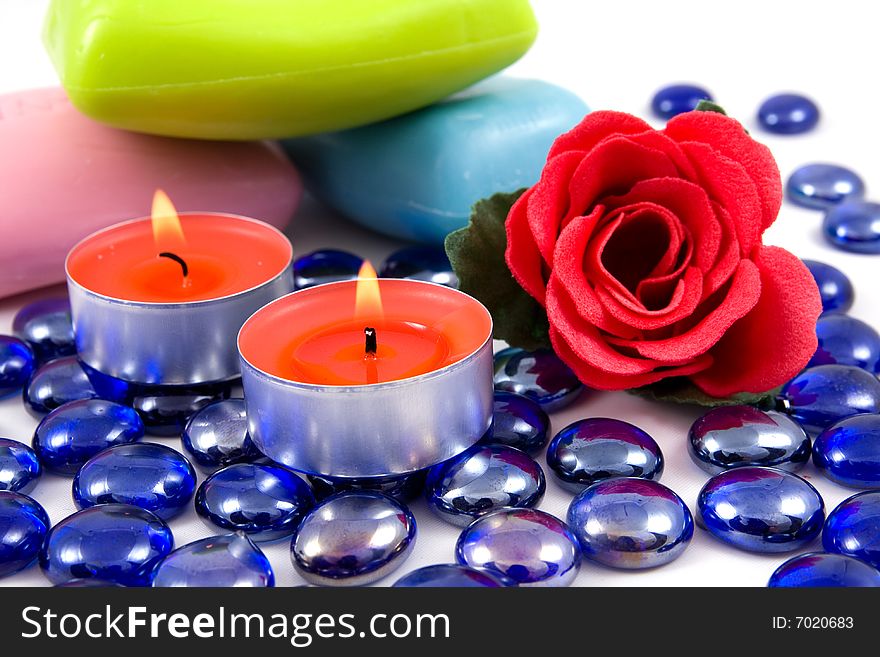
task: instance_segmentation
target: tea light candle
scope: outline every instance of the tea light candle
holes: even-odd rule
[[[259,307],[293,290],[292,249],[289,240],[275,228],[256,219],[217,213],[186,213],[178,216],[171,202],[160,190],[155,194],[152,217],[120,223],[90,235],[73,248],[65,261],[77,350],[81,359],[97,371],[126,381],[154,385],[190,385],[234,379],[240,374],[234,338],[246,318]]]
[[[466,294],[437,284],[405,279],[376,279],[371,266],[366,262],[358,280],[337,282],[297,291],[261,308],[243,326],[238,339],[250,435],[260,451],[276,461],[305,473],[336,477],[374,477],[395,475],[415,471],[451,458],[477,442],[490,425],[493,403],[491,317],[483,305]]]

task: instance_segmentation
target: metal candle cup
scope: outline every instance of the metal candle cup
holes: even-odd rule
[[[325,384],[320,377],[300,376],[290,363],[297,358],[297,340],[319,339],[335,321],[350,321],[355,302],[356,281],[337,282],[301,290],[279,299],[256,312],[243,326],[238,339],[250,437],[265,456],[300,472],[341,478],[383,477],[417,471],[453,457],[478,441],[490,425],[493,406],[491,316],[483,305],[464,293],[437,284],[403,279],[381,279],[380,283],[384,319],[371,323],[378,345],[378,382],[357,384]],[[385,365],[394,359],[385,346],[397,322],[423,326],[439,335],[443,345],[435,367],[430,359],[415,369],[416,374],[388,380]],[[365,349],[362,335],[359,349]]]
[[[187,242],[187,268],[171,258],[158,258],[150,218],[135,219],[108,227],[85,238],[70,251],[65,264],[78,357],[101,373],[134,383],[154,385],[191,385],[236,379],[240,374],[235,338],[244,321],[259,308],[293,290],[292,249],[286,237],[274,227],[254,219],[221,213],[181,213],[180,219]],[[182,292],[176,288],[170,293],[162,289],[168,279],[187,275],[193,279],[193,288]],[[154,269],[159,280],[151,282]]]

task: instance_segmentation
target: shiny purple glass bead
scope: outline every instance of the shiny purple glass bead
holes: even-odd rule
[[[356,279],[363,261],[361,257],[345,251],[330,249],[321,249],[299,257],[294,262],[294,281],[295,289],[302,289],[331,282]]]
[[[0,397],[19,391],[25,386],[34,369],[35,360],[34,355],[29,345],[18,337],[0,335]]]
[[[660,448],[651,436],[638,427],[624,421],[608,418],[590,418],[575,422],[562,430],[552,439],[547,451],[547,464],[561,485],[568,490],[577,493],[597,482],[614,477],[638,477],[648,479],[658,479],[662,474],[664,462]]]
[[[183,455],[169,447],[160,444],[139,442],[114,446],[95,455],[82,466],[75,476],[72,487],[74,502],[80,509],[107,503],[129,504],[151,511],[164,520],[168,520],[182,512],[188,505],[194,493],[196,480],[194,468]]]
[[[854,488],[880,488],[880,414],[861,414],[840,421],[829,427],[818,436],[813,445],[813,462],[817,469],[830,479],[841,485]]]
[[[337,494],[317,504],[305,517],[291,542],[291,560],[296,570],[310,583],[328,586],[359,586],[377,581],[399,568],[411,552],[416,540],[417,530],[415,518],[405,505],[391,497],[374,491],[354,491]]]
[[[318,501],[339,493],[353,491],[374,491],[388,495],[402,502],[409,502],[423,494],[427,470],[398,476],[353,478],[344,478],[324,477],[313,475],[306,476]]]
[[[519,586],[558,587],[570,585],[576,577],[581,565],[581,556],[577,540],[564,522],[545,512],[534,509],[502,509],[478,518],[462,531],[456,545],[456,560],[460,564],[485,570],[492,574],[511,579]]]
[[[260,463],[237,463],[219,470],[207,478],[198,488],[195,499],[195,508],[198,515],[209,524],[230,531],[243,531],[253,540],[259,542],[275,540],[293,534],[306,514],[315,504],[313,493],[305,481],[288,469],[279,466]]]
[[[380,278],[404,278],[431,282],[454,288],[458,287],[459,281],[443,248],[428,246],[412,246],[397,251],[390,255],[383,265],[379,273]]]
[[[515,448],[530,454],[534,454],[541,451],[547,443],[551,426],[549,416],[536,401],[525,396],[514,393],[496,390],[494,394],[492,425],[481,440],[481,444],[500,444]]]
[[[762,127],[769,132],[782,135],[800,134],[812,130],[818,123],[820,116],[819,108],[812,100],[803,95],[791,93],[784,93],[770,97],[761,104],[758,111],[758,120]]]
[[[57,358],[42,365],[34,372],[28,382],[23,394],[26,409],[33,415],[39,417],[68,402],[98,398],[124,404],[129,402],[129,384],[116,378],[106,376],[80,361],[75,356]]]
[[[189,420],[198,412],[212,403],[230,398],[234,382],[225,381],[187,386],[187,385],[162,386],[132,385],[130,394],[131,404],[143,420],[147,433],[158,436],[181,436]]]
[[[458,564],[438,564],[420,568],[405,575],[396,581],[392,586],[398,588],[416,588],[420,587],[437,588],[499,588],[507,586],[499,579],[485,571]]]
[[[69,300],[65,297],[38,300],[25,306],[17,312],[13,320],[13,331],[16,336],[27,342],[31,346],[38,361],[42,363],[59,357],[76,355],[76,349]]]
[[[778,400],[781,406],[810,433],[816,435],[832,424],[850,416],[862,413],[880,413],[880,381],[873,375],[858,367],[842,365],[821,365],[804,370],[784,386]]]
[[[803,260],[804,264],[808,267],[819,289],[823,310],[823,314],[836,312],[845,313],[852,307],[855,295],[854,289],[850,280],[842,271],[826,263],[810,260]]]
[[[809,460],[811,452],[811,442],[805,431],[793,420],[784,414],[773,411],[765,412],[750,406],[721,406],[708,411],[695,421],[689,432],[688,446],[690,455],[695,464],[708,473],[714,475],[732,468],[748,466],[768,466],[793,471],[801,469]]]
[[[812,588],[843,587],[880,587],[880,571],[869,565],[851,557],[840,554],[813,552],[796,556],[779,566],[769,579],[768,587],[777,588],[808,587]]]
[[[56,409],[43,418],[35,430],[33,441],[33,448],[44,467],[51,472],[64,475],[74,475],[85,462],[103,450],[113,446],[138,441],[144,436],[144,426],[134,409],[104,400],[88,399],[68,403]]]
[[[36,485],[42,473],[42,466],[35,452],[28,446],[23,443],[10,439],[0,438],[0,490],[4,490],[28,494]]]
[[[795,170],[788,179],[786,186],[786,193],[789,200],[799,206],[814,209],[826,210],[844,201],[859,199],[865,194],[865,183],[854,171],[838,165],[821,163],[815,163],[802,166]]]
[[[646,569],[664,565],[679,557],[688,545],[693,535],[693,518],[687,506],[676,493],[656,481],[634,478],[615,478],[599,482],[578,494],[570,504],[567,517],[568,524],[580,543],[584,556],[603,565],[626,569]]]
[[[233,463],[253,461],[261,456],[248,434],[247,419],[244,399],[233,398],[210,403],[191,416],[185,427],[181,438],[183,447],[198,467],[209,472]]]
[[[229,535],[204,538],[180,547],[162,560],[152,574],[152,587],[168,587],[274,587],[274,574],[269,560],[244,532],[238,532]]]
[[[669,119],[679,114],[689,111],[694,110],[701,100],[712,100],[711,94],[705,89],[699,86],[691,84],[676,84],[664,87],[657,91],[651,100],[651,107],[654,114],[658,117],[664,119]]]
[[[551,412],[561,409],[575,401],[584,389],[583,385],[567,365],[560,360],[553,351],[546,349],[528,351],[516,348],[506,348],[494,354],[494,389],[520,394],[533,399],[546,411]]]
[[[839,249],[851,252],[867,254],[880,254],[880,203],[865,201],[848,201],[829,210],[823,221],[823,233],[828,242]]]
[[[829,552],[833,552],[851,556],[880,569],[880,491],[866,491],[855,495],[843,501],[829,514],[824,527],[822,536],[824,549]]]
[[[0,577],[10,575],[25,569],[32,565],[38,557],[42,544],[51,525],[47,514],[41,505],[29,497],[20,493],[9,491],[0,491]]]
[[[700,492],[697,503],[699,524],[716,538],[737,548],[748,551],[769,553],[794,551],[804,548],[819,535],[825,518],[823,501],[817,490],[805,480],[794,474],[773,468],[743,467],[723,472],[709,480]]]
[[[174,542],[172,534],[166,523],[149,511],[125,504],[104,504],[79,511],[61,521],[49,531],[40,553],[40,565],[48,579],[57,585],[71,580],[93,578],[128,586],[150,586],[153,568],[172,551]]]
[[[477,517],[502,508],[523,508],[536,506],[543,498],[546,489],[545,476],[539,464],[525,453],[503,445],[475,445],[461,454],[430,469],[426,485],[426,497],[429,508],[445,521],[461,526],[466,526]]]
[[[818,348],[806,367],[829,364],[851,365],[864,369],[873,374],[880,374],[880,334],[872,327],[859,319],[841,314],[832,314],[819,318],[816,328]]]

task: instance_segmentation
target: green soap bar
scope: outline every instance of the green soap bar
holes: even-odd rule
[[[527,0],[122,0],[52,0],[46,19],[44,41],[73,105],[92,118],[117,127],[160,135],[214,139],[254,139],[299,136],[371,123],[427,105],[508,66],[526,52],[536,37],[537,25]]]

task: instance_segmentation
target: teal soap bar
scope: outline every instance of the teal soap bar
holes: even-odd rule
[[[426,243],[441,244],[448,233],[466,225],[472,205],[481,198],[533,185],[537,181],[553,139],[575,126],[589,110],[582,100],[569,91],[544,81],[498,77],[484,82],[425,109],[365,127],[282,141],[284,148],[302,172],[312,193],[342,214],[370,228],[395,237]]]

